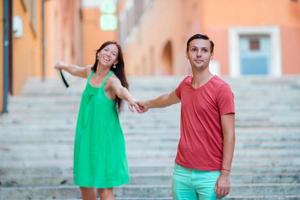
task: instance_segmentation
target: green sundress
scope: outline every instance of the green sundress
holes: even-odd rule
[[[94,74],[93,70],[88,77],[86,87],[82,95],[77,122],[74,150],[74,183],[82,187],[109,188],[122,185],[129,182],[128,166],[126,154],[125,141],[122,129],[120,123],[116,106],[116,102],[108,97],[105,92],[105,86],[109,77],[113,75],[111,71],[106,75],[99,87],[95,87],[91,85],[90,80]]]

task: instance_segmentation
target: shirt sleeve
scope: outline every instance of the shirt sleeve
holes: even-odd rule
[[[234,114],[235,113],[234,102],[234,96],[232,91],[229,85],[227,84],[225,84],[221,86],[218,93],[218,99],[217,99],[219,111],[220,111],[220,115],[230,114]]]
[[[179,84],[175,90],[175,92],[178,98],[181,99],[181,89],[180,91],[181,87],[180,88],[181,84]]]
[[[181,99],[181,92],[183,84],[188,77],[188,76],[184,78],[179,84],[175,90],[175,92],[178,98]]]

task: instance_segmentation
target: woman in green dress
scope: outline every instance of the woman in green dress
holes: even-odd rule
[[[98,191],[101,200],[114,200],[113,188],[125,184],[129,182],[128,168],[124,138],[118,115],[121,106],[122,100],[127,100],[130,111],[140,111],[136,102],[132,97],[127,89],[128,85],[124,70],[124,64],[122,52],[120,47],[116,42],[108,41],[103,44],[96,52],[96,56],[94,65],[86,67],[81,67],[74,65],[69,65],[59,62],[55,65],[56,69],[66,71],[75,76],[87,78],[86,86],[82,95],[77,122],[74,149],[74,183],[80,187],[83,200],[96,200]]]

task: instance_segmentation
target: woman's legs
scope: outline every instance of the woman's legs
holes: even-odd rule
[[[99,197],[100,195],[100,200],[115,200],[115,198],[113,192],[113,188],[106,188],[104,189],[98,189]]]
[[[85,188],[81,187],[80,189],[82,197],[83,200],[96,200],[96,194],[97,196],[96,189],[92,188]]]

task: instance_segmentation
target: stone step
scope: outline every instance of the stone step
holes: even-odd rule
[[[32,137],[27,139],[19,138],[21,139],[16,141],[8,140],[3,140],[4,144],[0,144],[0,149],[8,152],[9,153],[23,151],[30,153],[38,149],[42,151],[47,151],[50,149],[65,151],[73,151],[73,146],[74,138],[64,138],[64,137],[52,139],[44,138],[43,137],[37,138]],[[299,140],[286,140],[280,141],[272,140],[262,141],[252,140],[248,141],[247,138],[239,138],[235,148],[236,152],[244,153],[244,151],[266,151],[268,152],[272,150],[285,152],[283,151],[287,150],[287,152],[293,150],[300,150]],[[177,151],[178,138],[174,138],[173,140],[160,140],[149,138],[146,140],[139,140],[138,144],[137,141],[127,137],[127,149],[129,152],[133,152],[141,150],[145,147],[150,149],[154,149],[164,151]],[[38,146],[42,142],[44,146]]]
[[[75,186],[63,185],[61,186],[50,186],[28,187],[0,187],[0,199],[43,199],[72,198],[76,198],[80,197],[79,189]],[[262,196],[266,194],[272,194],[273,196],[284,197],[288,195],[299,195],[298,192],[300,189],[300,184],[298,183],[288,184],[274,183],[272,184],[240,184],[236,185],[232,184],[231,192],[230,195],[235,196],[233,195],[243,194],[244,197],[251,196],[255,194],[258,196]],[[139,196],[156,198],[155,197],[172,197],[170,185],[142,185],[138,186],[132,185],[127,185],[120,188],[115,188],[116,197],[139,197]]]
[[[242,88],[242,89],[253,86],[249,88],[256,88],[256,90],[273,87],[272,88],[280,89],[284,88],[299,89],[300,85],[299,80],[299,76],[286,76],[277,78],[271,77],[252,77],[234,78],[223,76],[222,79],[226,80],[232,87],[237,88]],[[185,76],[160,76],[150,77],[145,76],[141,77],[128,77],[130,88],[134,89],[147,88],[152,88],[156,90],[161,88],[168,87],[177,86],[178,84]],[[41,80],[34,78],[28,79],[24,87],[23,93],[28,92],[33,94],[36,90],[31,91],[31,88],[42,88],[42,89],[46,87],[51,88],[55,91],[67,91],[73,89],[71,88],[80,85],[84,86],[86,80],[75,77],[69,76],[66,74],[68,79],[72,84],[70,88],[66,89],[58,78],[50,78],[42,82]]]
[[[45,105],[49,105],[51,107],[57,106],[60,107],[64,106],[77,105],[80,101],[81,95],[79,91],[78,95],[66,94],[51,94],[44,96],[39,94],[30,96],[29,95],[25,96],[11,97],[10,96],[11,108],[28,108],[41,107]],[[296,103],[299,98],[299,90],[294,91],[285,92],[284,96],[282,91],[278,92],[280,93],[273,92],[266,95],[266,92],[264,91],[259,92],[251,91],[247,94],[242,92],[235,92],[236,101],[239,104],[250,106],[255,102],[257,106],[266,105],[267,102],[272,103],[275,105],[279,105],[279,108],[284,107],[286,108],[292,105],[284,105],[284,103],[291,102]],[[142,100],[156,97],[163,93],[157,92],[153,92],[149,91],[145,92],[139,91],[133,91],[135,98]],[[255,101],[257,96],[260,96],[260,101]],[[35,101],[30,101],[35,97]],[[287,95],[290,98],[286,98]],[[267,109],[273,109],[271,107]]]
[[[22,98],[14,101],[10,107],[11,111],[18,111],[18,109],[26,111],[31,110],[37,112],[40,110],[52,110],[48,108],[56,108],[62,110],[69,110],[78,107],[80,102],[80,97],[74,97],[70,98],[64,97],[65,98],[59,97],[50,97],[52,98],[46,97],[42,98],[38,97],[28,97],[25,99]],[[261,102],[256,102],[254,99],[252,100],[248,98],[244,100],[240,99],[236,99],[236,109],[245,110],[249,110],[255,111],[256,109],[259,113],[261,111],[257,109],[257,106],[263,108],[263,110],[272,111],[281,110],[293,108],[299,108],[298,102],[300,98],[289,98],[281,101],[277,99],[277,95],[275,95],[269,99],[265,99],[260,101]],[[263,107],[267,105],[272,104],[276,105],[275,107]],[[150,95],[146,98],[149,99],[156,97],[157,96],[150,96]],[[181,104],[177,104],[170,107],[175,107]],[[125,106],[124,109],[127,107],[127,103],[124,103]],[[288,103],[295,103],[295,105],[287,104]],[[255,103],[256,107],[253,107],[253,103]],[[31,99],[35,98],[34,103]],[[156,110],[161,110],[159,109],[153,109]],[[276,98],[276,101],[273,99]]]
[[[254,101],[248,100],[247,102],[239,101],[235,101],[235,109],[238,116],[243,116],[253,114],[257,114],[258,117],[263,116],[268,116],[272,114],[275,114],[281,111],[289,111],[292,113],[295,113],[300,110],[300,106],[296,103],[300,101],[300,99],[295,99],[291,101],[277,102],[265,101],[261,103],[258,103]],[[79,106],[79,99],[78,102],[74,103],[72,101],[68,102],[68,101],[58,104],[52,104],[47,102],[47,101],[42,104],[37,104],[31,105],[30,103],[26,104],[24,102],[19,105],[16,105],[9,107],[9,112],[12,114],[16,113],[19,115],[26,115],[26,112],[32,112],[33,116],[42,115],[43,112],[48,112],[50,116],[59,113],[65,113],[71,115],[77,113]],[[154,114],[159,114],[164,115],[163,109],[152,109],[146,113],[147,115]],[[179,109],[181,104],[177,104],[169,107],[167,114],[177,113],[177,110],[173,110],[174,108]],[[127,109],[127,104],[125,101],[123,109]],[[255,108],[251,105],[255,104],[256,106]],[[289,115],[290,113],[285,113]],[[276,96],[273,97],[276,98]]]
[[[253,196],[235,196],[229,195],[231,196],[224,198],[227,200],[256,200],[265,199],[282,200],[298,200],[300,199],[300,195],[294,195],[276,196],[269,195]],[[173,200],[173,198],[171,197],[159,197],[153,198],[135,197],[137,198],[133,197],[124,198],[120,197],[121,198],[117,198],[117,200]],[[74,198],[73,200],[75,200]]]
[[[49,158],[33,160],[11,160],[3,162],[0,165],[1,168],[12,167],[14,168],[19,167],[37,167],[56,166],[54,165],[61,166],[72,166],[73,162],[71,157],[67,159],[53,159]],[[283,165],[287,165],[296,166],[300,165],[299,157],[275,157],[271,158],[265,157],[251,157],[240,159],[243,157],[234,158],[236,161],[232,164],[238,164],[242,163],[245,165],[251,165],[249,166],[258,165],[268,165],[272,166]],[[146,165],[150,165],[150,166],[154,163],[159,163],[165,165],[173,166],[174,160],[174,156],[168,157],[159,156],[157,157],[149,158],[145,157],[141,158],[135,158],[129,157],[128,162],[132,165],[136,165],[141,162]]]
[[[16,177],[21,176],[19,177],[42,176],[48,176],[52,175],[55,177],[59,176],[64,175],[72,174],[73,169],[72,168],[72,164],[73,163],[69,162],[70,165],[59,165],[56,163],[49,163],[43,166],[32,166],[28,167],[24,166],[23,167],[17,166],[16,167],[10,166],[0,168],[0,178],[7,177]],[[245,175],[250,174],[258,175],[260,174],[264,175],[265,174],[289,174],[287,173],[296,174],[300,174],[300,165],[288,165],[284,164],[278,165],[262,163],[260,164],[253,164],[233,163],[232,170],[232,174],[239,174],[244,173]],[[154,163],[150,164],[144,163],[138,163],[134,165],[131,163],[129,163],[129,168],[131,176],[132,175],[140,174],[144,174],[165,173],[171,174],[173,169],[173,163],[162,165],[164,164],[158,164]]]
[[[86,82],[69,76],[71,85],[70,89],[65,89],[60,80],[54,79],[41,83],[40,80],[29,80],[26,84],[21,96],[10,98],[10,114],[0,115],[0,183],[0,199],[54,199],[80,199],[79,189],[72,185],[72,168],[74,132],[77,113],[82,91]],[[236,146],[232,172],[233,191],[228,199],[300,199],[299,175],[300,165],[300,104],[300,77],[268,78],[246,78],[240,79],[228,79],[235,94],[236,114]],[[180,104],[163,109],[153,109],[143,115],[131,114],[125,104],[124,109],[120,116],[126,139],[130,171],[132,178],[131,184],[117,189],[117,199],[131,200],[156,199],[171,199],[171,186],[170,181],[179,135]],[[131,92],[139,99],[148,99],[172,90],[177,86],[182,77],[166,77],[146,78],[131,78]]]
[[[11,134],[9,133],[3,134],[3,144],[0,144],[0,147],[8,146],[13,149],[17,147],[24,148],[36,148],[36,146],[39,146],[39,142],[43,142],[47,146],[56,145],[61,146],[61,148],[68,146],[73,143],[75,135],[70,129],[70,131],[63,133],[64,132],[46,131],[43,133],[39,133],[39,131],[33,131],[30,133],[25,133]],[[242,147],[248,147],[255,146],[258,148],[262,147],[269,148],[274,148],[278,147],[283,148],[288,145],[292,148],[297,148],[297,144],[300,138],[300,133],[290,133],[290,137],[282,133],[278,134],[274,133],[273,135],[269,134],[257,133],[251,135],[247,133],[243,134],[239,132],[236,136],[236,144],[237,148]],[[179,139],[179,135],[177,131],[171,132],[165,132],[160,130],[159,132],[147,133],[125,132],[125,140],[126,138],[128,148],[134,148],[139,147],[144,145],[149,146],[159,147],[167,149],[168,147],[172,148],[177,145]],[[159,138],[162,134],[164,137]],[[38,148],[44,148],[43,146]]]
[[[58,107],[63,109],[65,107],[69,108],[70,107],[79,104],[81,99],[81,95],[76,96],[72,95],[62,95],[40,96],[29,96],[11,97],[10,101],[11,105],[10,107],[15,109],[20,108],[28,109],[35,108],[41,108],[48,109],[43,106],[49,105],[47,106],[51,107]],[[265,105],[268,103],[273,103],[274,105],[278,105],[278,107],[267,107],[269,111],[269,109],[273,109],[288,108],[293,105],[286,105],[283,103],[290,103],[294,102],[295,104],[300,98],[298,93],[299,91],[290,92],[284,96],[280,96],[283,94],[269,94],[268,96],[264,96],[261,95],[265,95],[265,91],[260,94],[251,92],[251,95],[262,96],[259,100],[261,101],[255,101],[257,96],[249,97],[242,94],[238,94],[241,96],[236,96],[235,102],[239,104],[236,105],[240,108],[243,108],[243,106],[254,108],[252,103],[257,103],[254,105],[259,106]],[[155,94],[150,92],[144,93],[137,91],[135,96],[137,100],[142,100],[154,98],[161,94],[159,93]],[[33,97],[35,100],[34,102],[32,101]],[[300,107],[296,104],[295,107]],[[143,98],[139,97],[143,95]],[[286,98],[287,95],[290,98]]]
[[[29,144],[34,144],[38,145],[39,141],[45,142],[45,144],[51,143],[57,141],[58,141],[58,144],[64,141],[72,145],[74,138],[74,131],[70,130],[65,134],[58,135],[53,133],[46,134],[47,132],[39,134],[30,134],[26,135],[26,133],[20,133],[14,135],[8,134],[4,134],[7,136],[3,139],[4,145],[10,145],[19,144],[23,141]],[[282,142],[282,146],[289,142],[291,145],[295,142],[298,142],[300,138],[300,134],[296,133],[292,134],[292,133],[288,136],[284,134],[277,134],[272,135],[268,134],[263,135],[262,133],[252,134],[239,134],[236,136],[237,140],[236,145],[238,146],[258,144],[269,146],[272,141],[275,145]],[[159,138],[154,136],[160,136],[160,133],[155,132],[151,135],[142,133],[125,133],[126,142],[130,144],[135,144],[140,141],[141,144],[146,143],[160,144],[162,147],[165,144],[172,143],[177,144],[179,137],[178,133],[174,131],[173,133],[163,132],[161,134],[165,134]],[[14,141],[13,138],[17,138]]]
[[[247,124],[255,126],[266,126],[275,125],[277,126],[289,124],[293,125],[294,124],[300,126],[300,109],[297,111],[294,110],[283,116],[274,116],[275,113],[266,114],[256,113],[257,117],[255,114],[245,114],[242,116],[236,116],[236,124],[245,126]],[[40,124],[45,125],[45,123],[54,124],[59,124],[70,123],[75,124],[77,114],[70,115],[67,111],[56,110],[51,110],[52,114],[47,111],[43,111],[36,115],[31,115],[30,118],[25,121],[23,120],[28,116],[25,111],[23,115],[19,113],[16,117],[4,120],[0,123],[5,123],[7,127],[9,124],[21,125],[26,123],[29,124]],[[174,121],[179,122],[179,110],[178,112],[161,114],[157,115],[148,115],[147,113],[139,116],[133,116],[139,114],[133,114],[130,116],[121,116],[122,123],[131,123],[136,124],[136,122],[142,123],[147,120],[152,119],[149,124],[145,123],[149,126],[156,122],[163,125],[163,121],[174,125]],[[44,113],[48,113],[46,117]]]
[[[18,148],[7,147],[5,152],[0,152],[1,158],[7,161],[16,160],[37,160],[41,159],[45,160],[50,159],[65,159],[72,158],[73,152],[73,145],[49,145],[49,148],[40,147],[36,146],[27,146],[26,147],[22,146]],[[235,152],[235,158],[242,161],[248,159],[255,157],[260,157],[264,159],[276,159],[281,157],[285,157],[287,159],[296,158],[300,158],[300,153],[299,148],[287,149],[259,149],[255,148],[253,149],[246,149],[239,151],[239,148]],[[132,158],[134,159],[138,158],[151,159],[156,160],[154,159],[158,157],[167,158],[174,158],[176,151],[176,146],[171,149],[166,149],[165,148],[163,152],[160,148],[148,148],[148,145],[143,147],[148,150],[138,151],[128,151],[128,159]],[[5,146],[1,148],[5,148]]]
[[[68,123],[61,123],[54,127],[52,126],[40,126],[37,124],[23,124],[14,124],[14,126],[5,124],[0,124],[1,128],[0,133],[1,135],[10,136],[10,135],[15,136],[15,135],[22,136],[28,136],[32,135],[36,136],[40,135],[53,134],[59,135],[64,134],[74,137],[68,133],[75,131],[74,123],[66,124]],[[173,124],[166,123],[166,121],[155,123],[134,125],[133,123],[124,122],[122,121],[123,130],[127,136],[134,135],[150,135],[148,136],[155,135],[163,137],[166,135],[168,136],[177,135],[173,132],[179,133],[179,123],[173,121]],[[265,137],[290,136],[286,134],[287,130],[292,136],[300,135],[300,125],[296,126],[286,127],[270,127],[266,126],[262,127],[236,127],[236,137],[249,136],[253,137],[258,140],[261,137]],[[160,124],[164,122],[166,124]]]
[[[43,174],[35,174],[37,173],[26,176],[22,176],[18,175],[10,176],[1,176],[0,182],[2,187],[30,186],[50,186],[68,185],[73,184],[73,177],[71,173],[67,174],[61,174],[56,176],[52,174],[47,175]],[[234,184],[239,184],[256,183],[254,184],[263,183],[267,184],[272,183],[279,183],[283,184],[288,183],[300,183],[300,178],[298,174],[292,173],[271,173],[267,174],[239,173],[235,173],[233,172],[231,176],[231,182]],[[171,185],[172,181],[171,177],[172,173],[156,173],[138,174],[136,173],[131,175],[131,180],[130,185],[151,185],[155,183],[159,185]]]
[[[300,198],[300,196],[298,195],[288,195],[282,196],[263,195],[259,196],[246,196],[248,197],[242,196],[231,196],[224,198],[227,200],[256,200],[264,199],[283,200],[299,200]],[[173,200],[173,198],[171,197],[157,197],[153,198],[141,197],[117,197],[116,200]],[[58,200],[78,200],[78,198],[67,199],[63,198],[65,199],[55,199]]]

